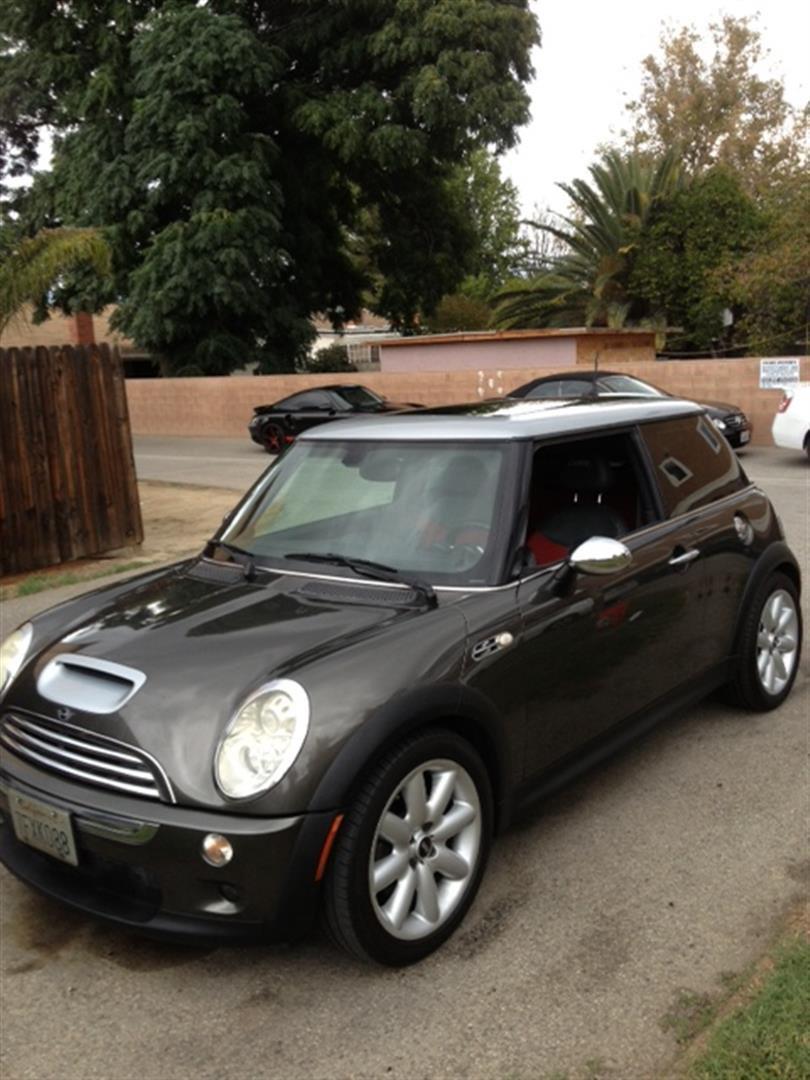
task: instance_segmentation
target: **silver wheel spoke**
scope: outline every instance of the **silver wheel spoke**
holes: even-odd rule
[[[383,909],[388,919],[397,931],[401,930],[403,924],[410,910],[417,884],[416,872],[409,868],[408,872],[399,882],[390,900]]]
[[[426,864],[420,863],[416,871],[417,883],[416,890],[417,894],[416,911],[430,924],[438,924],[440,917],[440,911],[437,886],[431,869]]]
[[[757,639],[757,647],[760,649],[767,649],[770,644],[770,636],[767,630],[761,627]]]
[[[780,680],[786,680],[788,677],[788,668],[782,655],[779,651],[775,651],[772,655],[772,660],[776,675],[777,675]]]
[[[456,852],[445,846],[440,846],[430,861],[431,869],[452,880],[461,880],[469,873],[470,868],[466,860]]]
[[[449,770],[433,777],[433,785],[430,798],[427,804],[427,820],[436,823],[443,815],[452,795],[456,782],[456,774],[454,770]]]
[[[777,645],[777,648],[780,653],[789,653],[796,649],[798,642],[791,634],[786,634],[781,637]]]
[[[764,680],[767,689],[771,692],[773,692],[774,686],[774,665],[772,656],[768,655],[767,661],[765,669]]]
[[[766,670],[770,656],[769,652],[765,651],[761,651],[757,658],[757,662],[760,678],[764,679]]]
[[[384,839],[388,841],[396,848],[405,847],[406,849],[410,839],[410,831],[407,822],[403,819],[389,811],[383,817],[380,828],[380,834]]]
[[[464,828],[475,820],[477,812],[473,806],[458,801],[435,827],[432,834],[434,839],[437,843],[443,843],[453,838]]]
[[[781,611],[777,620],[775,628],[776,632],[779,633],[786,629],[787,625],[792,622],[794,614],[793,610],[786,605]]]
[[[405,874],[409,867],[408,851],[395,851],[376,863],[373,872],[373,886],[375,893],[379,893]]]
[[[407,822],[412,830],[421,827],[427,819],[426,815],[427,809],[424,775],[419,771],[409,779],[404,788],[403,795],[407,811]]]
[[[779,615],[781,608],[781,598],[777,592],[771,599],[768,605],[768,621],[769,629],[775,630],[777,625]]]

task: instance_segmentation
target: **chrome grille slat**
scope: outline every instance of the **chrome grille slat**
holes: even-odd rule
[[[85,766],[145,781],[151,783],[153,778],[150,770],[146,768],[134,769],[106,761],[99,761],[48,743],[20,729],[14,723],[6,722],[6,731],[10,731],[14,738],[45,752],[55,754],[81,766]]]
[[[99,785],[155,798],[158,794],[155,788],[144,788],[137,785],[106,779],[54,761],[16,743],[14,739],[5,732],[0,735],[0,741],[19,754],[25,759],[32,760],[54,771]]]
[[[22,759],[64,776],[89,784],[151,799],[175,802],[168,779],[158,763],[145,752],[120,743],[121,749],[114,749],[106,743],[115,741],[78,727],[37,716],[35,721],[16,711],[4,716],[0,724],[0,744]]]
[[[87,742],[79,740],[65,734],[61,730],[57,731],[45,728],[26,718],[24,719],[16,715],[12,718],[14,723],[21,725],[29,732],[33,732],[51,738],[57,737],[59,742],[87,750]],[[142,759],[135,755],[111,749],[93,742],[93,752],[100,754],[135,763],[142,763]],[[10,723],[9,718],[4,723]]]

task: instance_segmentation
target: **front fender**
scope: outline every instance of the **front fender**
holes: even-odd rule
[[[510,815],[509,794],[515,778],[507,776],[507,763],[510,759],[503,727],[491,702],[473,690],[455,683],[440,683],[406,692],[385,704],[350,737],[321,779],[308,809],[313,813],[349,805],[364,776],[391,748],[416,731],[432,726],[446,727],[468,739],[481,756],[490,775],[496,808],[496,827],[504,826]]]

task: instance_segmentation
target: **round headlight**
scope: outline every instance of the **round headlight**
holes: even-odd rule
[[[727,425],[726,425],[725,421],[720,418],[711,418],[712,422],[717,429],[722,432],[726,430]]]
[[[300,752],[309,727],[309,699],[302,686],[291,680],[282,679],[266,684],[244,702],[230,723],[218,747],[215,762],[215,776],[218,787],[228,798],[243,799],[263,793],[282,779]]]
[[[31,643],[33,628],[30,623],[26,623],[7,636],[0,646],[0,695],[6,691],[22,666]]]

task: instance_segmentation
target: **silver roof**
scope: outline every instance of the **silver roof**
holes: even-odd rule
[[[307,440],[351,439],[359,440],[515,440],[558,435],[652,421],[703,412],[702,408],[693,402],[669,398],[634,398],[622,400],[508,400],[500,399],[421,412],[405,413],[342,420],[317,426],[302,433],[298,439]]]

